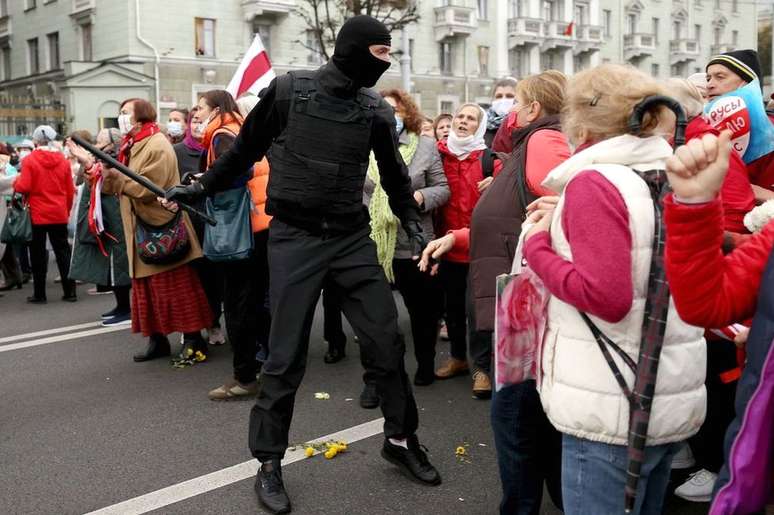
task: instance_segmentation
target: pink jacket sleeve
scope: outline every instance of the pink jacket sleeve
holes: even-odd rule
[[[549,291],[558,298],[586,312],[612,323],[620,321],[630,311],[633,300],[633,284],[631,270],[631,254],[632,242],[627,208],[618,190],[602,175],[594,171],[583,171],[567,187],[564,192],[565,202],[561,223],[571,248],[573,261],[568,261],[558,255],[552,247],[549,232],[542,232],[534,235],[525,243],[525,256],[530,266],[544,282]]]

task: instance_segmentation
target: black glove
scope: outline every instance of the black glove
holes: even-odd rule
[[[410,220],[403,226],[407,234],[412,247],[412,257],[417,258],[421,257],[423,251],[429,242],[429,241],[425,236],[421,224],[415,220]]]
[[[165,198],[170,201],[183,202],[181,203],[189,204],[193,203],[199,198],[205,195],[205,191],[200,182],[195,181],[187,185],[178,185],[173,187],[166,191]]]

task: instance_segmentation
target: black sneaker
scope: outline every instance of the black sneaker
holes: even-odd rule
[[[366,383],[362,392],[359,399],[359,403],[362,408],[367,409],[374,409],[379,406],[380,400],[376,390],[376,385],[372,383]]]
[[[403,471],[408,474],[410,478],[420,483],[434,486],[441,484],[441,478],[439,473],[430,463],[422,447],[418,442],[416,435],[412,435],[406,439],[407,449],[401,446],[392,444],[386,437],[381,452],[383,458],[399,467]]]
[[[127,325],[131,324],[131,313],[118,313],[111,318],[103,319],[101,325],[107,327],[123,325]]]
[[[283,484],[280,460],[274,460],[262,464],[256,476],[255,489],[261,504],[271,512],[275,514],[281,514],[290,513],[291,509],[290,501]]]
[[[111,310],[101,315],[101,319],[106,320],[104,319],[109,319],[113,317],[118,314],[119,314],[119,309],[120,308],[116,307]]]

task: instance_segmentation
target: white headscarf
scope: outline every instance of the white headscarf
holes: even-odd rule
[[[459,108],[461,109],[468,106],[476,106],[481,112],[481,118],[477,129],[474,135],[470,135],[462,138],[458,137],[453,129],[450,130],[447,142],[448,150],[457,157],[466,156],[472,152],[478,150],[482,150],[486,148],[486,144],[484,140],[484,135],[486,131],[488,118],[486,111],[476,104],[465,104]]]

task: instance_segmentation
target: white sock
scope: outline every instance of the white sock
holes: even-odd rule
[[[388,438],[389,442],[394,445],[402,447],[406,449],[408,449],[407,445],[407,441],[405,438],[401,439]]]

